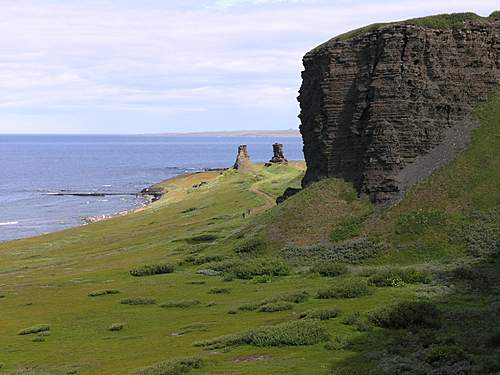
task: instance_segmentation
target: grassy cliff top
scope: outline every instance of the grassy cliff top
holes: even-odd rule
[[[482,17],[472,12],[460,13],[442,14],[418,18],[410,19],[402,21],[383,23],[376,23],[350,31],[334,37],[331,41],[344,41],[350,39],[368,32],[375,31],[387,26],[402,25],[410,25],[435,29],[456,29],[462,27],[466,21],[486,22],[500,19],[500,11],[494,11],[487,17]]]

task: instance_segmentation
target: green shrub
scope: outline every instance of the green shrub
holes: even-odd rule
[[[404,286],[404,284],[430,283],[431,279],[430,275],[427,273],[418,271],[414,269],[409,268],[407,269],[388,269],[382,270],[369,277],[369,283],[378,287],[399,287]]]
[[[369,320],[374,324],[381,327],[386,328],[398,329],[412,327],[421,327],[436,328],[440,326],[440,312],[434,304],[424,301],[411,301],[407,302],[402,302],[392,307],[378,311],[372,312],[369,316]]]
[[[278,302],[280,301],[294,303],[301,303],[306,301],[310,296],[308,292],[306,291],[298,291],[296,292],[288,293],[275,296],[266,299],[262,301],[261,300],[261,305],[269,303]]]
[[[260,312],[274,312],[290,310],[293,308],[293,303],[280,301],[281,302],[275,302],[267,303],[263,305],[260,306],[258,310]]]
[[[125,324],[123,323],[112,323],[108,329],[110,331],[120,331],[124,328]]]
[[[183,358],[181,359],[169,360],[155,364],[151,366],[135,370],[131,375],[178,375],[187,373],[194,369],[200,369],[203,364],[202,360],[198,358]]]
[[[155,275],[162,274],[166,274],[174,272],[175,268],[172,264],[166,263],[156,264],[146,265],[136,268],[132,269],[129,271],[131,275],[137,277]]]
[[[33,337],[31,341],[36,342],[43,342],[45,341],[45,337],[41,336],[37,336]]]
[[[341,350],[349,348],[352,344],[350,342],[344,339],[339,337],[335,337],[332,341],[327,342],[324,347],[328,350]]]
[[[226,288],[211,288],[209,291],[210,294],[228,294],[230,293],[230,289]]]
[[[450,235],[450,242],[458,244],[463,244],[468,255],[476,257],[486,257],[500,254],[500,222],[498,219],[500,216],[500,207],[496,207],[487,211],[475,211],[467,218],[466,223],[458,226]]]
[[[347,273],[348,269],[346,265],[338,263],[321,262],[314,265],[314,266],[312,270],[313,272],[318,273],[322,276],[329,277],[333,277],[342,275]]]
[[[204,347],[208,349],[214,349],[242,345],[250,345],[262,347],[287,346],[310,345],[329,340],[328,333],[318,320],[308,319],[304,320],[296,320],[287,322],[272,326],[259,327],[240,334],[223,336],[208,340],[197,342],[193,345]]]
[[[114,289],[107,289],[105,290],[100,290],[91,292],[87,295],[90,297],[94,297],[99,296],[116,294],[120,293],[118,290]]]
[[[218,262],[227,259],[227,257],[223,255],[212,255],[196,256],[193,255],[189,256],[184,259],[184,263],[190,263],[196,265],[200,265],[212,262]]]
[[[261,305],[257,303],[246,303],[248,304],[244,304],[239,307],[238,306],[238,310],[243,311],[255,311],[259,309]]]
[[[196,235],[186,239],[185,240],[187,243],[194,244],[210,242],[212,242],[218,239],[218,236],[217,236],[213,234],[199,234],[201,235]]]
[[[342,324],[352,326],[350,325],[354,325],[359,322],[362,318],[361,314],[359,312],[356,312],[352,313],[343,318],[342,323]]]
[[[40,324],[30,327],[26,328],[19,331],[18,332],[17,334],[20,335],[25,335],[38,333],[48,331],[50,331],[50,325],[46,324]]]
[[[316,297],[320,299],[339,298],[355,298],[371,294],[371,290],[368,285],[366,281],[362,280],[347,280],[327,288],[322,289],[318,291]]]
[[[264,275],[275,276],[284,276],[289,274],[289,268],[287,264],[279,259],[267,258],[256,258],[254,259],[231,259],[223,262],[211,264],[211,269],[217,272],[221,272],[226,275],[227,274],[231,275],[238,279],[250,279],[256,276]]]
[[[172,301],[166,302],[161,304],[160,307],[165,308],[187,308],[195,306],[200,304],[200,300],[189,299],[187,300]]]
[[[312,263],[324,262],[343,263],[358,264],[381,253],[385,247],[382,243],[373,241],[365,237],[361,237],[339,243],[326,243],[317,245],[301,247],[302,246],[287,246],[281,250],[281,254],[287,259],[294,262],[311,264]]]
[[[253,237],[243,242],[235,247],[234,251],[239,254],[252,254],[264,252],[267,246],[267,243],[263,240],[259,238]]]
[[[125,298],[121,300],[120,301],[121,304],[132,305],[151,305],[156,303],[156,300],[152,298],[144,297],[133,297],[131,298]]]
[[[327,320],[335,318],[340,314],[340,310],[336,308],[323,308],[325,309],[320,309],[307,311],[300,314],[299,313],[299,318],[304,319],[312,319]]]
[[[348,217],[344,218],[338,223],[334,227],[330,235],[330,241],[337,242],[347,240],[355,237],[359,235],[361,231],[363,223],[366,220],[367,216],[355,216],[353,217]]]
[[[401,234],[420,235],[430,229],[438,228],[446,223],[447,219],[447,216],[445,212],[434,210],[419,210],[413,212],[402,214],[399,218],[396,224],[395,229],[396,234],[403,235]]]
[[[497,11],[493,11],[489,16],[489,18],[492,18],[496,20],[500,20],[500,12],[498,9]]]

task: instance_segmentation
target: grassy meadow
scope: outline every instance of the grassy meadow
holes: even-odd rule
[[[0,244],[0,373],[5,374],[264,374],[486,374],[500,371],[500,267],[499,256],[500,208],[500,103],[496,96],[475,111],[480,125],[474,132],[473,142],[457,159],[414,188],[398,206],[383,209],[358,198],[351,185],[339,180],[322,180],[275,207],[274,200],[288,187],[298,187],[306,166],[301,162],[265,167],[259,164],[242,173],[234,170],[193,173],[160,183],[168,192],[162,199],[132,214],[57,233]]]

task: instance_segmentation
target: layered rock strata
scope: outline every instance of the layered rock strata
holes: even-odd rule
[[[335,38],[307,53],[303,60],[305,69],[299,99],[301,110],[300,116],[307,172],[303,180],[304,186],[322,178],[336,177],[351,181],[361,196],[367,196],[375,203],[391,203],[400,199],[406,188],[428,176],[432,171],[453,158],[468,142],[472,126],[471,113],[474,106],[496,90],[500,82],[500,22],[492,18],[480,21],[466,21],[459,28],[439,29],[403,24],[388,25],[372,31],[362,32],[347,39]]]
[[[288,162],[284,154],[284,148],[283,144],[278,143],[274,143],[273,146],[273,156],[267,164],[266,162],[266,166],[270,166],[274,164],[287,164]]]
[[[248,152],[247,145],[241,145],[238,147],[238,151],[237,156],[235,162],[233,166],[233,169],[240,170],[244,170],[249,168],[252,164],[249,153]]]

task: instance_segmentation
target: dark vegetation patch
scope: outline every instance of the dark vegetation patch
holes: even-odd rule
[[[408,301],[399,303],[396,305],[386,309],[372,312],[369,316],[369,320],[376,325],[384,328],[399,329],[413,327],[417,327],[436,328],[440,326],[441,322],[441,313],[433,303],[425,301]]]
[[[214,234],[200,234],[185,239],[186,242],[190,244],[197,244],[202,243],[213,242],[218,239],[218,236]]]
[[[321,299],[332,299],[351,298],[355,298],[365,296],[371,294],[372,291],[365,280],[344,280],[334,285],[326,288],[324,288],[319,290],[316,295],[316,298]]]
[[[218,262],[227,259],[227,256],[221,255],[201,255],[197,256],[193,255],[190,255],[184,259],[185,264],[186,263],[190,263],[194,265],[200,265],[212,262]]]
[[[133,305],[151,305],[156,303],[156,300],[152,298],[146,297],[133,297],[129,298],[125,298],[120,300],[120,304]]]
[[[407,284],[415,284],[422,283],[426,284],[431,282],[431,277],[428,273],[415,270],[416,269],[410,268],[399,269],[393,268],[389,268],[377,272],[368,279],[369,283],[378,287],[401,287]]]
[[[447,216],[445,212],[437,210],[418,210],[411,212],[405,213],[400,216],[396,224],[395,229],[396,234],[401,235],[421,235],[431,228],[434,230],[438,230],[447,224]]]
[[[175,270],[175,266],[171,264],[167,263],[161,263],[157,264],[153,264],[140,266],[141,267],[131,269],[129,272],[132,276],[138,277],[155,275],[173,273]]]
[[[368,215],[362,215],[360,216],[349,216],[342,219],[335,225],[330,235],[330,240],[333,242],[338,242],[347,240],[359,236],[364,223],[368,217]]]
[[[165,308],[187,308],[199,305],[200,301],[199,300],[191,299],[187,299],[185,300],[172,301],[166,302],[161,304],[160,307]]]
[[[258,309],[259,312],[274,312],[291,310],[293,307],[293,303],[281,301],[277,302],[272,302],[261,305]]]
[[[299,318],[302,319],[310,319],[327,320],[335,318],[340,314],[340,310],[337,308],[325,308],[321,309],[318,309],[306,311],[299,314]]]
[[[213,294],[228,294],[230,293],[230,289],[226,288],[211,288],[208,293]]]
[[[334,277],[342,275],[348,273],[348,269],[346,265],[339,263],[324,262],[320,262],[313,265],[312,271],[326,277]]]
[[[466,253],[471,256],[478,257],[486,257],[500,254],[500,207],[496,207],[486,211],[473,211],[467,218],[464,223],[460,224],[450,235],[450,240],[452,243],[461,244],[465,246]]]
[[[306,301],[310,296],[308,292],[306,291],[298,291],[296,292],[288,293],[277,295],[266,299],[261,303],[266,303],[282,301],[294,303],[301,303]]]
[[[293,262],[300,263],[312,263],[323,262],[346,263],[357,264],[380,254],[384,249],[384,244],[373,241],[365,237],[362,237],[338,243],[327,243],[304,247],[296,246],[288,246],[282,249],[281,254],[287,259]]]
[[[106,295],[111,295],[120,293],[119,290],[113,289],[106,289],[104,290],[100,290],[91,292],[87,295],[90,297],[94,297]]]
[[[125,326],[125,324],[123,323],[112,323],[108,329],[110,331],[121,331]]]
[[[217,271],[234,278],[239,279],[250,279],[255,276],[265,275],[276,276],[284,276],[288,275],[290,271],[288,266],[284,261],[273,258],[254,258],[250,259],[230,259],[222,262],[210,264],[210,269]]]
[[[46,324],[40,324],[25,328],[17,332],[18,335],[26,335],[39,333],[43,332],[50,331],[50,325]]]
[[[200,369],[203,364],[202,360],[198,358],[184,358],[180,359],[175,359],[157,363],[151,366],[138,369],[132,372],[132,375],[176,375],[185,374],[195,369]]]
[[[260,238],[256,237],[252,237],[239,244],[234,248],[234,251],[239,254],[254,254],[266,252],[265,251],[267,247],[267,242]]]
[[[183,214],[190,213],[197,210],[197,208],[195,207],[191,207],[186,209],[180,212]]]
[[[207,349],[215,349],[243,345],[250,345],[262,347],[287,346],[310,345],[329,340],[329,336],[326,330],[318,320],[308,319],[302,320],[295,320],[271,326],[266,326],[253,329],[240,334],[223,336],[203,341],[196,342],[194,345],[203,347]]]

